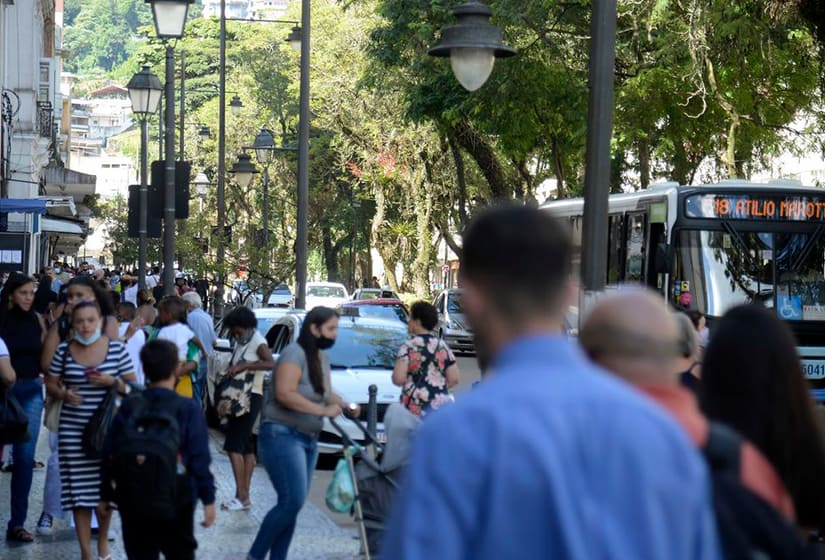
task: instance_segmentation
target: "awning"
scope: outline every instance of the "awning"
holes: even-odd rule
[[[43,218],[41,221],[41,231],[44,233],[57,233],[71,235],[77,235],[81,236],[85,235],[84,229],[79,225],[70,221],[51,218]]]
[[[0,198],[0,213],[12,213],[35,214],[46,215],[46,201],[38,199],[20,199]]]

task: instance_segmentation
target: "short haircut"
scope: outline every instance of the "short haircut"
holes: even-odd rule
[[[182,296],[182,297],[189,306],[193,308],[203,308],[203,303],[201,296],[196,292],[188,292]]]
[[[228,328],[239,327],[246,329],[249,329],[257,327],[257,319],[255,316],[253,311],[246,307],[238,307],[229,312],[222,323]]]
[[[430,331],[434,330],[438,323],[438,313],[436,307],[429,303],[424,301],[418,301],[413,303],[410,309],[410,315],[412,319],[419,320],[424,328]]]
[[[130,319],[134,319],[136,311],[136,306],[132,303],[127,301],[123,301],[117,304],[117,310],[119,314],[125,318]]]
[[[167,296],[162,299],[158,306],[158,311],[165,311],[173,321],[180,323],[187,324],[187,306],[183,299],[179,296]]]
[[[464,232],[461,262],[461,275],[485,293],[500,313],[510,320],[516,321],[524,318],[561,312],[566,285],[571,273],[572,244],[568,230],[545,211],[522,205],[507,203],[488,209],[473,220]]]
[[[696,356],[699,348],[699,341],[694,324],[689,316],[684,313],[676,313],[675,318],[678,329],[678,337],[677,342],[681,356],[685,358]]]
[[[178,351],[177,346],[168,340],[156,339],[145,344],[140,353],[140,358],[142,363],[145,377],[152,383],[163,381],[174,375],[179,364]]]

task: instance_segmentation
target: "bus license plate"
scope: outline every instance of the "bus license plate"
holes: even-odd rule
[[[807,379],[814,380],[825,379],[825,360],[802,360],[802,367],[803,373]]]

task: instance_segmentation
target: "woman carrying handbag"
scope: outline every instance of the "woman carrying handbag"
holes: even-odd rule
[[[58,432],[61,484],[62,490],[61,499],[63,510],[72,510],[81,551],[81,560],[92,560],[91,533],[91,515],[100,502],[101,460],[89,447],[86,426],[91,424],[97,412],[114,390],[126,395],[129,391],[128,382],[135,382],[134,368],[123,343],[102,334],[102,315],[99,305],[93,301],[84,301],[74,306],[71,317],[73,336],[71,341],[61,343],[52,362],[47,380],[47,390],[50,396],[63,401]],[[105,560],[111,560],[108,541],[108,529],[111,515],[109,511],[97,510],[99,531],[97,546],[98,558]],[[61,378],[64,386],[58,384]]]
[[[256,462],[252,437],[252,430],[262,408],[264,371],[274,369],[274,359],[265,339],[257,330],[257,319],[252,311],[245,307],[239,307],[230,312],[224,320],[224,324],[229,330],[236,344],[227,374],[227,383],[223,384],[221,407],[227,419],[224,448],[230,458],[236,485],[235,497],[221,504],[223,509],[233,511],[250,509],[251,503],[249,494],[252,476]]]

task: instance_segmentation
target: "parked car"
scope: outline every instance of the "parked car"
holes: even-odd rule
[[[438,335],[444,339],[453,351],[471,353],[475,353],[474,336],[472,330],[467,326],[462,307],[461,298],[461,291],[457,289],[450,289],[442,291],[436,298],[434,304],[438,312],[439,320],[437,329]]]
[[[282,283],[275,288],[269,297],[267,305],[270,307],[282,307],[289,308],[294,307],[295,298],[290,289],[287,285]]]
[[[400,299],[397,294],[390,289],[368,288],[358,288],[352,296],[352,301],[360,301],[378,299]]]
[[[369,317],[393,320],[398,320],[406,325],[409,319],[409,311],[405,304],[400,300],[396,298],[379,298],[375,299],[370,299],[354,301],[343,304],[340,309],[342,310],[351,309],[358,309],[361,317]]]
[[[323,282],[308,282],[306,289],[306,298],[305,306],[307,311],[318,306],[324,306],[332,308],[336,308],[340,305],[346,302],[349,298],[347,291],[344,285],[339,283]]]
[[[398,349],[408,336],[406,327],[398,321],[361,317],[349,312],[341,317],[336,344],[327,352],[332,369],[331,375],[332,387],[347,401],[361,404],[361,421],[366,420],[369,385],[377,385],[378,420],[377,437],[380,441],[385,439],[383,417],[389,405],[399,401],[401,389],[392,384],[391,377]],[[273,354],[277,355],[289,344],[297,341],[305,314],[293,311],[277,321],[267,334],[267,340],[273,339]],[[326,454],[341,452],[341,437],[326,419],[319,443],[319,452]],[[354,441],[363,442],[363,435],[353,423],[341,417],[337,422]]]

